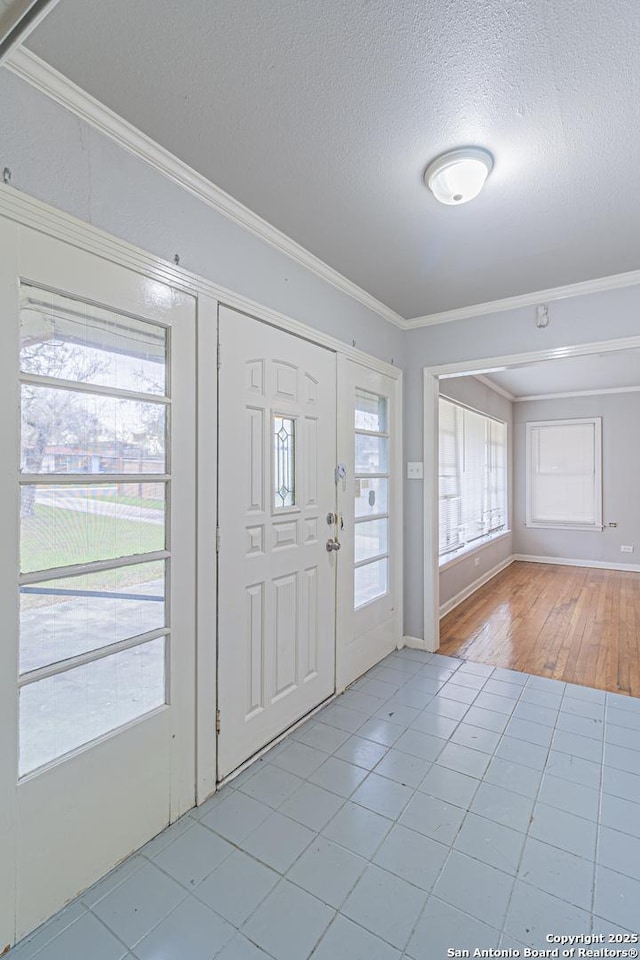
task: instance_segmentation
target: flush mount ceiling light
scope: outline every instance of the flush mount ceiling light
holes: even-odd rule
[[[477,146],[452,150],[441,155],[432,161],[427,168],[424,175],[425,182],[437,200],[447,205],[458,205],[469,201],[478,195],[493,167],[493,156],[487,151]]]

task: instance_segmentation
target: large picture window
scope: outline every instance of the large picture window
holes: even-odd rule
[[[601,432],[602,428],[601,418],[527,422],[527,527],[602,530]]]
[[[506,423],[478,413],[444,398],[439,400],[439,552],[441,563],[450,559],[454,553],[497,535],[507,528],[507,430]]]

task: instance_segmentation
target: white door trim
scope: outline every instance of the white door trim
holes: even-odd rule
[[[256,302],[244,296],[141,249],[28,195],[19,193],[16,188],[0,183],[0,215],[65,241],[165,283],[194,296],[205,295],[225,305],[310,340],[389,376],[397,376],[400,370],[393,365],[370,355],[300,321]]]
[[[197,355],[197,433],[196,578],[196,792],[196,805],[202,804],[216,789],[217,748],[216,725],[217,697],[216,679],[217,673],[217,564],[216,537],[217,513],[217,412],[218,405],[217,375],[218,302],[202,293],[197,299],[196,347]]]
[[[640,348],[640,336],[588,342],[568,346],[501,356],[495,356],[425,367],[423,369],[424,399],[424,421],[423,438],[424,460],[424,542],[423,546],[424,578],[424,625],[422,648],[434,653],[439,647],[439,622],[440,616],[438,546],[438,414],[439,380],[459,376],[487,373],[494,367],[511,367],[523,364],[548,360],[570,358]]]
[[[0,926],[0,956],[13,944],[15,939],[17,886],[15,873],[17,856],[17,801],[18,761],[17,698],[16,681],[18,674],[17,611],[17,556],[8,548],[0,551],[0,606],[4,613],[4,632],[9,626],[11,641],[3,655],[4,669],[0,670],[0,756],[2,760],[0,783]],[[3,254],[0,264],[0,279],[3,307],[14,322],[7,322],[3,331],[3,349],[0,355],[0,404],[3,411],[15,408],[16,370],[19,353],[19,327],[17,321],[20,309],[19,288],[16,278],[19,273],[19,251],[15,239],[15,226],[1,221],[0,232]],[[3,416],[0,420],[0,445],[4,453],[0,463],[0,483],[5,496],[9,497],[13,505],[13,512],[6,510],[8,527],[2,532],[6,544],[19,544],[19,495],[16,480],[19,468],[20,435],[18,418]]]

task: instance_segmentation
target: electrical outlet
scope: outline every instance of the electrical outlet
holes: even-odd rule
[[[480,562],[480,557],[476,556],[474,559],[474,565],[475,567],[479,566]]]
[[[625,553],[633,553],[635,548],[631,545],[621,545],[620,550]]]

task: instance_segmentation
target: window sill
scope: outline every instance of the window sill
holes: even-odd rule
[[[537,522],[529,521],[525,523],[525,527],[529,529],[551,529],[572,530],[598,532],[602,532],[604,528],[602,524],[589,524],[567,523]]]
[[[460,548],[456,551],[446,555],[439,560],[439,572],[442,572],[459,563],[471,556],[480,552],[486,547],[495,543],[511,535],[511,530],[507,529],[494,534],[488,535]]]

